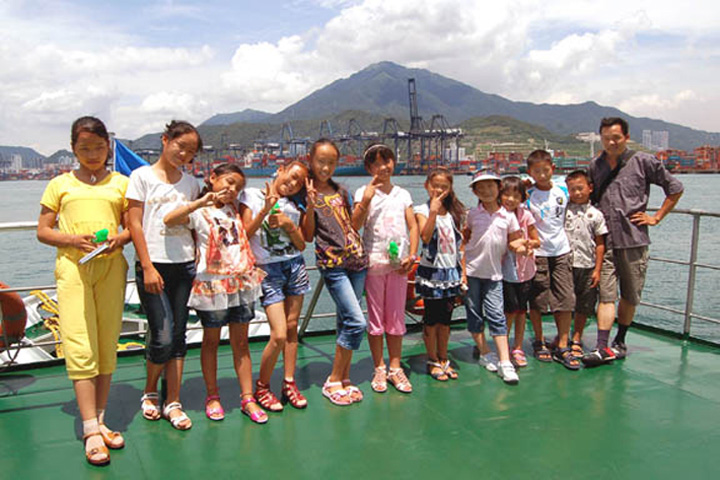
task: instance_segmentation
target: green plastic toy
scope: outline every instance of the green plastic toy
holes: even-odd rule
[[[103,243],[107,241],[109,232],[108,229],[102,229],[95,232],[95,237],[93,241],[95,243]]]
[[[399,257],[399,247],[396,241],[392,240],[388,243],[388,247],[387,249],[389,257],[392,262],[394,262],[398,261]]]
[[[270,213],[272,215],[280,213],[280,208],[278,203],[276,203],[271,210]]]

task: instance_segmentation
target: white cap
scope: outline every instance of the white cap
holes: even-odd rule
[[[475,183],[486,180],[490,180],[501,181],[500,177],[495,174],[491,172],[485,171],[480,171],[475,173],[470,184],[471,188]]]

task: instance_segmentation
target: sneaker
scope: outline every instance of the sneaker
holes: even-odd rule
[[[614,341],[611,347],[611,349],[614,354],[616,359],[621,360],[627,358],[627,347],[625,343],[618,341]]]
[[[501,362],[497,364],[497,372],[504,382],[508,384],[516,384],[519,382],[519,378],[514,367],[511,362]]]
[[[612,362],[616,357],[612,350],[608,347],[604,347],[603,349],[596,349],[582,357],[582,361],[584,365],[590,367],[597,366],[608,363]]]
[[[483,355],[480,355],[478,361],[479,365],[484,366],[487,371],[494,372],[498,372],[498,364],[499,360],[497,354],[493,352],[488,353]]]

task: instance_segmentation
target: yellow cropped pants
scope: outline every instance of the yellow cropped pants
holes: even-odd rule
[[[84,265],[79,265],[72,259],[62,256],[57,259],[55,272],[57,284],[57,292],[60,316],[59,325],[68,376],[72,381],[93,378],[101,374],[110,374],[114,372],[117,361],[117,343],[121,329],[124,306],[126,279],[128,265],[122,253],[109,257],[97,257]]]

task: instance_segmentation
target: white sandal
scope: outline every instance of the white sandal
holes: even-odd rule
[[[165,405],[163,409],[163,417],[167,419],[175,429],[180,430],[189,430],[192,426],[191,422],[186,426],[182,426],[181,423],[186,420],[191,420],[182,409],[182,406],[180,402],[172,402],[172,403]],[[170,417],[170,412],[175,410],[180,410],[181,414],[174,417]]]
[[[159,394],[156,392],[149,392],[143,394],[141,398],[141,404],[142,416],[147,420],[151,421],[155,421],[160,420],[161,417],[157,402],[159,402]]]

